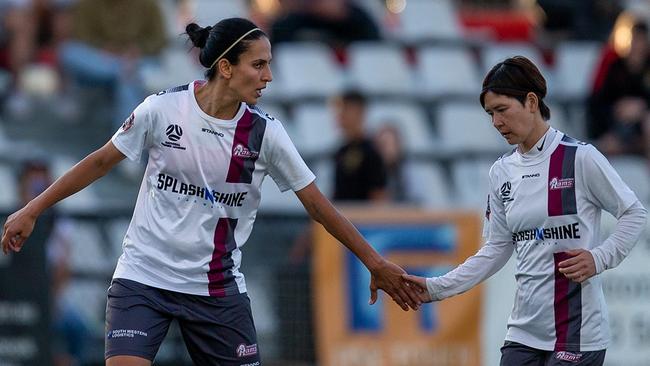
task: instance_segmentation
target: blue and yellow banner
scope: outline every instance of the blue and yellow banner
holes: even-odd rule
[[[480,343],[481,291],[480,287],[459,296],[440,302],[425,305],[418,311],[404,312],[385,295],[374,305],[368,305],[370,274],[358,259],[319,225],[315,225],[314,276],[316,341],[319,366],[409,366],[413,365],[460,366],[478,366],[481,360]],[[475,253],[480,243],[480,219],[477,214],[460,212],[434,213],[404,208],[386,208],[368,210],[349,208],[343,212],[381,255],[403,267],[410,273],[430,277],[444,274]]]

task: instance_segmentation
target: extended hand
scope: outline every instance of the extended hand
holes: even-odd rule
[[[569,279],[579,283],[584,281],[596,274],[596,269],[594,259],[591,253],[584,249],[579,249],[575,250],[570,250],[565,252],[572,257],[559,263],[558,265],[559,271],[565,275]]]
[[[409,307],[416,311],[421,303],[419,299],[419,288],[414,286],[410,286],[407,282],[403,280],[402,275],[406,273],[403,269],[390,261],[384,260],[381,265],[376,268],[378,269],[371,270],[371,281],[370,286],[371,296],[369,304],[374,304],[377,299],[377,290],[381,289],[387,293],[404,311],[408,311]]]
[[[417,287],[419,290],[418,294],[419,298],[422,303],[428,303],[434,301],[428,291],[426,283],[426,278],[418,276],[406,274],[401,275],[405,281],[413,287]]]
[[[33,230],[36,219],[37,218],[29,214],[25,208],[23,208],[8,217],[4,225],[2,237],[0,242],[2,246],[3,252],[6,256],[10,251],[19,252],[27,239]]]

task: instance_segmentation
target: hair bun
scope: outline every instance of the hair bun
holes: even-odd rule
[[[195,23],[191,23],[186,26],[186,32],[189,36],[190,39],[195,47],[202,48],[204,47],[209,36],[210,31],[212,28],[212,26],[208,26],[204,28],[199,26]]]

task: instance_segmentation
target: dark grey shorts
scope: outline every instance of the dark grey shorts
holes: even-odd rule
[[[261,364],[257,344],[256,333],[247,293],[223,297],[212,297],[186,294],[155,288],[125,279],[114,279],[109,289],[106,314],[105,358],[120,355],[131,355],[153,360],[167,332],[172,320],[177,319],[185,344],[195,365],[239,366],[244,365],[256,366]]]
[[[506,341],[501,349],[502,356],[500,366],[603,366],[606,350],[592,351],[587,352],[583,351],[578,352],[560,351],[545,351],[536,349],[516,342]]]

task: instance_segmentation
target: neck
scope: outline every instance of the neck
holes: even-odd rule
[[[521,153],[525,153],[531,150],[535,145],[549,129],[550,125],[540,117],[540,118],[536,120],[534,128],[526,140],[519,144],[519,149]]]
[[[219,119],[228,120],[234,118],[234,117],[239,109],[241,101],[229,92],[227,87],[221,83],[215,82],[209,82],[195,90],[196,99],[199,106],[206,114]]]

